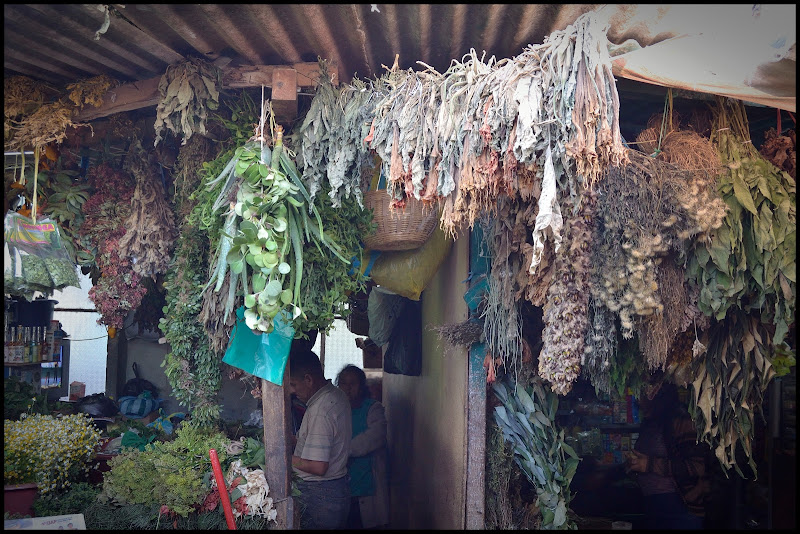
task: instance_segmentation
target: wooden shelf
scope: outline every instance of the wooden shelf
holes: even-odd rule
[[[11,367],[18,367],[35,366],[39,366],[42,364],[40,363],[45,363],[47,362],[22,362],[24,363],[16,362],[4,362],[4,366]]]

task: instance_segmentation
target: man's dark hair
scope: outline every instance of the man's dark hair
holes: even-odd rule
[[[363,400],[370,397],[370,391],[367,384],[367,380],[365,372],[360,368],[352,364],[348,364],[339,372],[336,378],[335,385],[338,386],[340,379],[343,374],[348,372],[354,374],[357,378],[359,385],[359,397]]]
[[[321,363],[318,355],[311,350],[305,349],[290,352],[289,359],[289,369],[291,377],[302,378],[306,373],[316,377],[324,377]]]

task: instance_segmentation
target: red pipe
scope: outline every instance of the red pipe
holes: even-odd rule
[[[236,530],[236,525],[228,493],[225,479],[223,475],[217,452],[215,449],[210,449],[209,454],[212,465],[213,472],[220,495],[220,500],[222,504],[226,521],[227,522],[228,530]]]

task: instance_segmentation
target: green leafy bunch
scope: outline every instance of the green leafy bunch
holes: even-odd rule
[[[174,440],[166,442],[155,442],[143,451],[134,448],[126,449],[109,461],[111,470],[105,474],[101,500],[105,502],[113,501],[119,504],[165,505],[172,512],[184,517],[199,508],[210,489],[204,480],[211,469],[209,449],[217,450],[221,463],[226,460],[225,446],[227,439],[221,433],[201,428],[197,425],[185,424],[178,429]]]
[[[766,325],[751,315],[739,309],[732,309],[724,319],[712,325],[708,332],[707,349],[703,355],[692,362],[693,379],[689,410],[695,423],[699,440],[709,443],[725,472],[733,467],[741,477],[745,476],[736,462],[738,446],[747,454],[749,468],[756,474],[756,465],[752,450],[756,414],[760,414],[763,420],[763,397],[769,383],[776,372],[769,357],[772,344],[771,334]]]
[[[213,118],[228,130],[229,136],[212,150],[218,154],[212,161],[198,161],[197,141],[192,141],[182,147],[179,157],[179,173],[183,176],[182,187],[176,191],[175,199],[177,211],[186,214],[180,225],[180,231],[171,265],[165,277],[166,302],[160,327],[171,349],[162,364],[175,397],[181,405],[190,409],[193,421],[198,425],[212,427],[219,421],[220,407],[216,398],[221,384],[220,359],[216,355],[202,322],[198,318],[203,305],[203,287],[209,275],[208,267],[210,251],[218,245],[222,222],[212,209],[222,184],[210,190],[205,186],[220,174],[232,156],[234,147],[247,140],[252,131],[252,124],[257,118],[256,106],[244,91],[239,97],[224,100],[224,105]]]
[[[236,149],[234,156],[215,180],[207,185],[208,189],[225,182],[212,209],[217,210],[227,206],[222,234],[215,256],[215,267],[207,283],[216,293],[222,288],[226,276],[230,276],[229,294],[225,308],[226,318],[233,310],[233,301],[241,286],[245,309],[244,316],[247,326],[253,330],[269,333],[274,329],[273,319],[285,309],[293,320],[305,314],[300,305],[300,292],[304,267],[304,249],[313,244],[322,254],[323,245],[344,264],[346,270],[350,260],[343,255],[345,251],[326,233],[319,211],[311,201],[294,164],[283,145],[282,128],[278,126],[272,149],[262,142],[252,141]]]
[[[794,320],[794,304],[796,296],[796,188],[794,179],[760,156],[750,142],[745,113],[742,102],[727,104],[720,101],[714,124],[715,144],[725,168],[719,179],[718,188],[729,209],[722,226],[710,234],[710,241],[697,242],[686,269],[687,279],[700,288],[699,309],[721,321],[732,307],[757,314],[763,322],[774,324],[773,344],[780,345]]]
[[[62,242],[73,263],[86,262],[93,259],[75,244],[81,242],[77,232],[83,222],[84,218],[82,207],[90,195],[90,186],[85,183],[75,182],[79,173],[75,170],[62,170],[40,172],[38,178],[38,191],[46,197],[40,209],[40,217],[46,216],[58,223]],[[29,193],[32,195],[33,180],[25,185],[30,189]]]
[[[339,258],[316,247],[307,247],[304,251],[304,263],[300,302],[304,315],[296,318],[293,324],[297,332],[306,332],[316,330],[327,334],[336,318],[345,318],[352,312],[347,304],[349,296],[365,290],[367,278],[358,267],[363,262],[361,237],[374,231],[375,224],[372,219],[371,211],[362,208],[353,196],[341,198],[339,207],[334,207],[326,185],[322,185],[321,194],[314,199],[314,204],[324,222],[325,234],[340,246],[343,251],[343,256],[351,260],[351,266],[344,265]]]
[[[542,530],[561,530],[574,529],[575,525],[567,516],[568,507],[572,498],[569,487],[580,461],[578,455],[564,440],[564,431],[556,427],[555,418],[558,402],[557,394],[545,390],[540,379],[534,379],[530,388],[514,382],[507,378],[493,383],[494,393],[503,405],[495,407],[494,417],[506,441],[512,445],[516,462],[536,490],[537,496],[536,503],[542,513]]]

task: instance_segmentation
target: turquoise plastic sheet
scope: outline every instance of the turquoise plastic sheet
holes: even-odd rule
[[[273,319],[274,329],[269,333],[255,334],[246,324],[244,318],[244,307],[240,307],[236,312],[237,320],[231,335],[229,345],[223,358],[223,362],[278,385],[282,385],[285,368],[295,332],[291,324],[291,316],[284,310]]]

